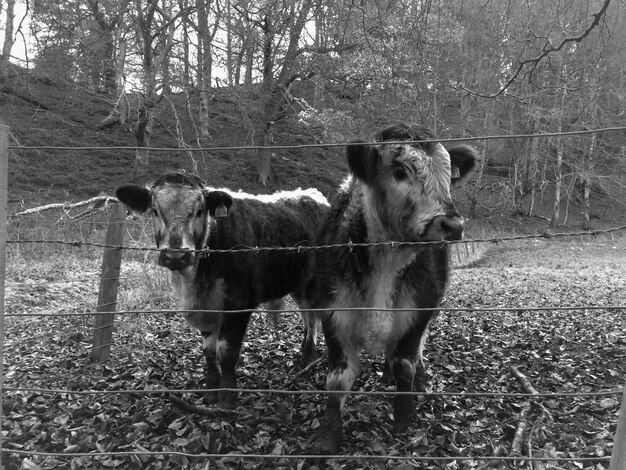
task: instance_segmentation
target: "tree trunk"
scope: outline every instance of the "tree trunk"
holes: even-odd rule
[[[289,43],[279,75],[275,85],[273,78],[273,43],[275,32],[270,15],[265,15],[263,26],[264,39],[263,88],[264,97],[262,105],[262,123],[264,131],[264,140],[271,143],[271,127],[274,123],[284,100],[283,90],[288,88],[292,80],[290,77],[294,68],[296,59],[298,55],[298,47],[302,31],[304,27],[314,0],[304,0],[297,17],[289,32]],[[271,152],[263,150],[258,152],[257,163],[258,181],[266,187],[271,175]]]
[[[272,22],[272,18],[267,14],[263,21],[263,59],[262,110],[263,144],[266,147],[272,143],[271,127],[273,123],[273,119],[276,99],[274,91],[273,68],[273,46],[274,32]],[[271,172],[271,155],[268,149],[259,149],[256,162],[257,177],[257,181],[264,186],[268,184]]]
[[[539,183],[538,173],[539,175],[538,166],[538,139],[533,138],[530,145],[531,151],[530,155],[529,172],[528,176],[529,182],[531,188],[530,192],[531,198],[529,210],[528,215],[530,218],[533,214],[534,206],[535,205],[536,191]],[[533,133],[535,129],[534,127]]]
[[[14,42],[14,23],[15,15],[14,10],[15,4],[15,0],[7,0],[6,6],[5,36],[2,51],[0,55],[0,79],[7,81],[10,63],[11,52]]]
[[[561,195],[562,185],[562,180],[563,176],[562,174],[563,152],[563,142],[562,138],[558,138],[559,140],[557,144],[557,158],[555,166],[555,187],[553,211],[549,226],[552,227],[556,227],[560,216]],[[561,132],[560,125],[558,132]]]
[[[591,142],[589,146],[588,152],[584,158],[583,165],[582,185],[583,201],[583,219],[582,230],[591,230],[590,221],[590,203],[591,181],[591,174],[593,163],[593,156],[595,151],[596,141],[596,136],[594,133],[591,138]]]
[[[200,121],[200,133],[203,138],[210,138],[209,123],[210,91],[212,76],[212,52],[211,48],[212,38],[209,28],[208,21],[208,6],[211,0],[197,0],[198,20],[198,37],[199,41],[198,54],[198,84],[200,92],[199,123]]]
[[[148,148],[150,145],[150,137],[153,118],[153,114],[151,109],[149,110],[145,105],[140,107],[138,121],[135,129],[135,133],[137,148],[135,152],[135,159],[132,176],[132,181],[138,184],[143,184],[148,174],[150,153]]]
[[[117,83],[116,79],[117,75],[117,66],[115,46],[115,39],[113,30],[108,29],[108,30],[102,32],[105,38],[103,48],[104,49],[103,56],[103,72],[102,70],[103,90],[105,94],[114,95],[117,91]]]
[[[118,107],[120,118],[119,116],[119,121],[122,126],[124,125],[128,117],[128,103],[125,91],[124,69],[126,54],[126,42],[121,39],[118,42],[119,46],[116,61],[116,75],[115,79],[116,83],[116,88],[119,93]]]
[[[143,12],[143,4],[142,0],[136,0],[137,16],[137,21],[141,38],[141,48],[143,56],[143,93],[139,95],[140,101],[138,107],[138,118],[135,130],[135,135],[138,149],[136,151],[133,172],[133,180],[139,184],[144,181],[148,171],[149,163],[149,151],[146,147],[150,147],[150,139],[155,108],[158,98],[156,91],[156,75],[152,42],[154,38],[152,32],[154,17],[158,0],[150,0],[145,16]]]
[[[256,167],[258,179],[258,182],[264,186],[267,186],[271,178],[271,164],[272,152],[270,148],[262,148],[264,149],[259,149],[256,162]],[[264,147],[269,147],[272,143],[273,139],[269,128],[264,134]]]

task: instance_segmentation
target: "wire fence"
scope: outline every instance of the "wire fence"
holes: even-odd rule
[[[422,397],[498,398],[507,400],[532,398],[532,400],[577,398],[590,399],[621,396],[624,391],[620,388],[604,391],[544,393],[488,392],[404,392],[355,390],[347,392],[337,392],[322,390],[304,390],[228,388],[219,390],[236,392],[242,394],[264,394],[280,396],[297,396],[337,394],[352,396],[387,397],[397,395],[410,395]],[[109,456],[143,456],[176,455],[197,459],[274,459],[281,459],[302,461],[320,459],[319,455],[304,454],[276,455],[249,453],[230,453],[226,455],[211,453],[193,453],[172,451],[162,452],[120,451],[102,452],[65,452],[61,453],[6,449],[2,452],[26,456],[50,457],[54,456],[67,458]],[[141,395],[188,394],[200,394],[218,390],[209,389],[159,388],[148,390],[127,389],[107,390],[80,390],[26,387],[4,387],[5,393],[80,396]],[[522,457],[499,456],[462,456],[439,457],[407,455],[370,455],[339,454],[323,457],[354,460],[369,459],[376,460],[418,462],[482,461],[519,462]],[[465,240],[464,243],[498,244],[513,241],[535,239],[551,240],[563,237],[594,237],[613,234],[626,230],[626,225],[593,232],[584,231],[474,239]],[[83,250],[88,249],[154,252],[159,250],[149,247],[137,247],[90,242],[41,239],[37,240],[6,240],[9,245],[32,244],[58,244]],[[207,253],[242,252],[313,249],[320,250],[345,249],[351,250],[357,247],[386,245],[395,248],[401,245],[442,244],[440,242],[426,242],[422,243],[344,244],[298,247],[252,247],[229,250],[200,250]],[[626,312],[626,305],[609,305],[601,306],[590,304],[556,307],[527,307],[522,310],[530,312],[570,311],[574,310]],[[5,317],[14,319],[38,317],[82,317],[104,315],[108,312],[86,311],[73,313],[53,312],[34,312],[6,313]],[[423,310],[434,310],[451,313],[506,312],[520,313],[520,308],[496,307],[443,307]],[[590,462],[609,462],[609,457],[530,457],[523,457],[526,462],[575,462],[579,464]],[[156,315],[186,313],[179,309],[136,309],[115,311],[118,316],[143,314]],[[415,309],[371,308],[346,308],[337,310],[354,311],[406,311]],[[284,309],[267,309],[264,313],[284,313]],[[312,313],[326,311],[323,309],[302,309]],[[219,310],[203,310],[207,313],[225,313]],[[112,347],[113,342],[95,347]],[[96,308],[112,306],[107,304],[99,304]],[[108,280],[120,281],[121,277],[113,277]],[[226,312],[239,313],[245,310]]]
[[[371,396],[411,395],[421,397],[445,397],[517,399],[526,398],[538,399],[591,398],[622,396],[624,392],[623,388],[596,392],[526,393],[504,392],[402,392],[357,390],[346,392],[337,392],[322,390],[304,390],[228,388],[219,390],[231,391],[243,394],[263,394],[297,396],[333,394]],[[77,457],[130,457],[179,456],[191,459],[289,460],[308,461],[320,459],[319,455],[303,454],[279,455],[255,453],[193,453],[173,451],[110,450],[105,452],[48,452],[2,447],[1,453],[37,457],[60,457],[66,459]],[[582,456],[470,456],[460,455],[448,456],[351,454],[323,455],[327,459],[444,463],[453,461],[464,462],[568,462],[577,465],[589,463],[607,463],[611,458],[607,456],[586,457]],[[112,250],[147,253],[158,252],[157,248],[108,244],[86,240],[58,240],[42,238],[38,239],[8,239],[5,243],[16,248],[29,245],[42,245],[32,250],[19,249],[18,253],[48,254],[79,250],[97,253],[103,250]],[[88,396],[130,394],[136,395],[191,394],[202,394],[212,389],[163,388],[135,390],[129,389],[103,390],[82,390],[29,387],[4,387],[2,391],[14,394],[38,393],[42,394]],[[245,253],[347,249],[351,250],[362,247],[385,246],[396,248],[403,246],[439,245],[443,242],[384,242],[380,243],[348,243],[316,246],[268,247],[259,246],[238,248],[229,250],[204,249],[197,252],[205,254],[236,252]],[[626,305],[617,304],[602,306],[590,304],[555,307],[483,307],[479,308],[461,307],[444,307],[431,310],[451,313],[504,312],[539,312],[583,310],[592,312],[601,310],[617,312],[622,315],[626,312]],[[600,230],[480,238],[444,243],[451,246],[463,244],[493,244],[534,239],[549,240],[571,237],[597,237],[626,231],[626,224],[612,228]],[[487,136],[457,139],[435,139],[440,142],[450,142],[507,138],[537,138],[561,135],[573,135],[606,132],[626,131],[626,126],[585,131],[530,135]],[[84,317],[110,314],[102,311],[66,312],[55,311],[5,313],[4,317],[17,321],[34,317]],[[185,313],[178,309],[134,309],[115,311],[115,315],[156,315]],[[8,146],[14,150],[103,150],[102,147],[80,147]],[[272,146],[276,149],[299,149],[313,147],[345,146],[351,143]],[[9,215],[13,219],[28,217],[36,222],[53,223],[58,219],[30,214],[18,215]],[[244,147],[213,147],[198,149],[184,149],[202,151],[254,149],[259,147],[248,146]],[[348,308],[342,310],[357,311],[406,311],[414,309]],[[125,277],[103,277],[94,275],[89,278],[118,282]],[[293,309],[267,309],[264,313],[281,313]],[[42,246],[61,245],[64,249],[41,249]],[[111,150],[134,150],[134,147],[110,147]],[[310,313],[324,312],[324,309],[302,309]],[[96,305],[96,309],[112,306],[109,302]],[[101,222],[86,221],[86,225],[101,226]],[[150,148],[156,151],[173,151],[171,148]],[[218,310],[203,310],[208,313],[225,313]],[[112,342],[94,347],[110,347]],[[47,283],[62,283],[67,281],[51,281]],[[112,325],[104,325],[96,328],[105,328]]]

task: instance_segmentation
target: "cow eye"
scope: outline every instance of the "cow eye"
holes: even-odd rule
[[[199,209],[198,209],[196,213],[196,217],[200,218],[201,216],[202,218],[203,212],[201,208]]]
[[[398,167],[394,169],[393,173],[394,177],[397,181],[401,181],[407,178],[407,173],[405,169],[401,167]]]

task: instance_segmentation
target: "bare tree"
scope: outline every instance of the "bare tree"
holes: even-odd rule
[[[7,0],[5,12],[5,34],[3,46],[0,55],[0,78],[6,80],[8,75],[8,71],[10,63],[11,52],[14,42],[15,0]],[[0,14],[2,13],[0,5]]]

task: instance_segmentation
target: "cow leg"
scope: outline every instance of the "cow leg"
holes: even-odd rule
[[[189,325],[199,330],[202,337],[202,350],[206,360],[206,388],[211,389],[218,389],[220,381],[221,370],[217,353],[218,349],[218,340],[222,322],[222,314],[209,313],[192,311],[184,314],[184,316]],[[212,404],[216,403],[218,394],[215,390],[214,392],[207,392],[204,399],[208,404]],[[199,310],[211,308],[199,303],[195,308]]]
[[[221,370],[217,354],[217,346],[218,336],[217,332],[207,331],[201,331],[203,353],[205,357],[207,365],[206,374],[206,388],[215,390],[206,393],[205,400],[208,404],[216,404],[218,399],[218,394],[217,390],[220,386],[221,374]]]
[[[221,379],[219,384],[220,388],[237,388],[236,369],[243,340],[252,311],[232,313],[225,313],[221,331],[221,340],[218,355],[221,368]],[[237,392],[231,391],[220,391],[218,401],[221,407],[228,409],[234,409],[237,405]]]
[[[337,339],[331,323],[332,318],[326,318],[323,322],[323,327],[328,353],[329,372],[327,379],[327,391],[350,391],[358,373],[359,365],[358,351],[353,345],[343,344]],[[340,452],[342,441],[342,431],[343,419],[342,412],[347,396],[343,394],[328,394],[325,415],[318,432],[316,447],[321,454],[334,454]]]
[[[428,326],[433,315],[429,312],[418,312],[418,319],[400,340],[395,349],[388,355],[391,368],[398,392],[425,392],[428,379],[423,362],[423,349],[428,331]],[[395,395],[394,400],[394,432],[403,433],[407,431],[411,421],[415,414],[415,397],[410,395]]]
[[[304,332],[303,337],[301,366],[305,366],[313,362],[317,355],[317,339],[319,320],[319,316],[315,313],[303,312],[301,315]]]

